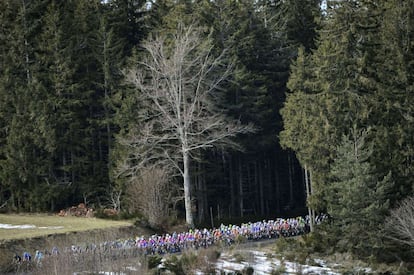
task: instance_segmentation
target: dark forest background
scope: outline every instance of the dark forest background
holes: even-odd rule
[[[217,48],[226,48],[237,65],[237,70],[225,91],[225,102],[220,102],[230,114],[244,122],[252,122],[261,130],[240,140],[244,148],[243,152],[217,150],[209,152],[202,163],[195,165],[197,181],[196,191],[202,191],[200,207],[213,207],[222,211],[221,216],[262,215],[280,215],[284,208],[304,207],[304,190],[303,173],[292,151],[280,149],[278,134],[282,128],[282,120],[279,111],[284,102],[290,62],[296,57],[298,45],[312,47],[316,24],[314,18],[319,11],[319,1],[311,1],[305,7],[293,2],[289,4],[261,2],[253,5],[250,1],[157,1],[151,4],[141,1],[41,1],[2,1],[1,6],[1,116],[1,197],[13,209],[21,211],[54,211],[86,200],[90,203],[104,204],[116,181],[111,174],[121,150],[117,147],[116,136],[128,131],[129,125],[137,123],[135,113],[138,105],[131,96],[121,71],[139,58],[140,44],[151,32],[176,28],[179,21],[193,22],[197,19],[198,23],[212,31]]]
[[[170,33],[179,23],[194,24],[212,37],[217,52],[225,49],[229,60],[234,64],[234,72],[221,91],[224,95],[218,104],[231,116],[246,124],[253,123],[257,128],[257,132],[238,137],[236,141],[244,147],[242,151],[220,148],[202,152],[202,161],[192,162],[194,203],[198,222],[209,220],[211,208],[215,217],[272,217],[306,213],[307,202],[315,211],[327,213],[340,221],[340,231],[354,241],[343,247],[365,244],[378,243],[373,233],[356,238],[362,228],[348,227],[349,223],[378,229],[388,211],[413,192],[414,114],[413,84],[414,68],[414,1],[374,1],[262,0],[252,1],[166,0],[149,2],[137,0],[70,0],[64,1],[42,0],[2,0],[0,6],[0,199],[10,211],[55,211],[82,202],[99,207],[109,206],[113,194],[122,194],[123,182],[116,174],[116,166],[126,153],[118,141],[134,125],[139,125],[137,113],[142,106],[136,100],[134,88],[125,81],[124,72],[139,61],[142,55],[141,43],[154,33]],[[312,186],[307,191],[305,179]]]

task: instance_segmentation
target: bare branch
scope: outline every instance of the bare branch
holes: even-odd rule
[[[229,64],[225,65],[225,53],[213,57],[213,45],[210,38],[202,38],[200,32],[193,26],[187,26],[181,25],[173,35],[173,39],[169,40],[169,36],[156,36],[146,41],[143,46],[147,54],[138,67],[132,68],[127,75],[130,82],[136,86],[136,92],[147,113],[136,127],[126,138],[120,139],[121,144],[128,148],[128,155],[120,166],[119,173],[131,177],[139,173],[139,169],[156,160],[166,160],[182,174],[184,181],[185,201],[187,221],[191,224],[191,208],[189,171],[188,167],[192,151],[209,148],[213,146],[236,146],[235,142],[230,139],[237,135],[254,131],[253,125],[243,125],[238,121],[229,119],[223,110],[219,110],[215,107],[218,98],[213,94],[230,74],[233,67]]]
[[[148,168],[138,177],[136,177],[134,181],[129,183],[127,187],[126,197],[130,207],[130,212],[140,212],[147,218],[150,225],[154,227],[164,227],[171,213],[173,207],[180,198],[175,190],[176,188],[169,184],[169,172],[162,168],[153,166]]]
[[[402,244],[405,244],[414,247],[414,196],[406,199],[400,203],[399,207],[391,211],[390,215],[386,221],[386,227],[389,232],[388,237]]]

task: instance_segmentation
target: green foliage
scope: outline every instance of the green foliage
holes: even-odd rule
[[[184,256],[178,257],[176,255],[172,255],[172,256],[165,260],[164,265],[165,268],[174,274],[178,275],[182,275],[186,274],[184,270],[182,257],[184,257],[186,258],[185,262],[188,262],[191,257],[190,257],[185,254]]]
[[[245,122],[253,122],[259,127],[255,135],[238,139],[245,147],[244,153],[212,152],[197,172],[197,191],[205,197],[204,205],[220,205],[220,209],[229,209],[229,216],[235,216],[237,203],[244,202],[244,207],[255,209],[256,213],[275,215],[291,187],[281,184],[293,175],[300,184],[302,176],[288,170],[287,155],[294,152],[302,165],[307,167],[311,175],[312,193],[307,204],[317,210],[329,212],[334,219],[328,235],[325,230],[302,241],[317,251],[330,246],[359,253],[364,249],[377,253],[383,246],[396,253],[405,250],[377,239],[382,234],[380,223],[388,209],[413,192],[414,180],[414,100],[414,24],[414,0],[367,1],[327,1],[328,7],[321,14],[320,1],[207,1],[155,1],[149,6],[142,0],[83,1],[29,0],[20,1],[0,0],[0,156],[0,205],[6,200],[9,210],[28,211],[53,211],[83,201],[103,205],[110,189],[124,190],[124,183],[114,168],[129,151],[115,142],[116,137],[130,133],[132,125],[142,125],[147,108],[123,81],[122,69],[142,60],[139,43],[150,34],[161,33],[169,35],[179,23],[198,24],[203,36],[213,40],[213,56],[225,49],[226,63],[232,63],[235,72],[225,84],[216,100],[220,107],[217,112],[227,113]],[[360,142],[357,129],[370,129],[360,150],[366,156],[355,158],[351,145]],[[237,193],[238,183],[247,191],[242,195]]]
[[[412,83],[408,81],[412,76],[412,47],[405,43],[412,40],[412,26],[407,23],[402,23],[401,18],[412,20],[413,12],[412,8],[393,1],[381,4],[370,1],[327,1],[328,7],[321,21],[321,27],[315,51],[311,52],[301,49],[292,67],[292,71],[288,84],[289,90],[284,107],[281,112],[284,123],[284,129],[280,135],[281,143],[284,147],[293,149],[302,165],[306,165],[311,173],[312,194],[308,199],[308,204],[316,210],[326,211],[332,215],[333,221],[330,234],[325,237],[337,244],[342,251],[352,251],[363,257],[367,251],[379,257],[379,251],[388,244],[381,242],[382,230],[381,223],[390,207],[396,202],[412,192],[412,159],[407,155],[412,155],[413,139],[408,137],[413,129],[412,124],[413,120],[410,114],[413,106],[411,101]],[[368,147],[362,150],[366,155],[363,159],[350,156],[355,150],[351,144],[345,145],[344,136],[354,139],[354,147],[359,141],[357,130],[370,128],[369,134],[364,139]]]
[[[334,249],[336,239],[335,238],[331,238],[326,234],[322,234],[323,230],[324,229],[320,229],[315,232],[310,233],[301,237],[304,245],[311,253],[323,253],[327,254],[334,253]]]
[[[312,247],[307,246],[307,244],[300,239],[290,238],[281,238],[276,241],[274,248],[276,254],[281,255],[285,260],[297,262],[301,264],[305,264],[308,260],[309,256],[312,252]]]
[[[332,166],[332,182],[330,183],[327,200],[327,210],[332,219],[331,234],[339,237],[338,244],[339,249],[346,251],[351,251],[363,256],[378,255],[382,249],[381,244],[383,236],[383,222],[389,206],[389,194],[394,184],[391,178],[391,174],[384,176],[376,174],[375,169],[369,162],[369,159],[372,154],[372,148],[366,141],[368,135],[368,131],[360,131],[354,130],[352,137],[343,137],[343,140],[337,151],[337,156]]]
[[[34,211],[52,210],[85,200],[91,199],[95,202],[102,200],[109,185],[109,160],[111,141],[117,129],[110,120],[115,110],[111,103],[115,88],[120,82],[120,65],[125,57],[120,56],[123,52],[117,41],[124,41],[117,22],[113,17],[109,23],[117,26],[117,33],[99,27],[101,18],[106,18],[110,11],[105,8],[100,1],[74,1],[70,2],[48,1],[3,1],[1,5],[1,23],[4,27],[0,36],[1,51],[0,96],[2,105],[0,119],[1,128],[0,141],[2,145],[0,161],[1,194],[2,200],[9,200],[8,207],[15,210]]]
[[[214,273],[214,267],[213,263],[219,258],[220,252],[214,249],[203,249],[198,251],[190,252],[185,252],[178,256],[172,255],[166,258],[163,264],[164,268],[170,272],[177,275],[182,274],[194,274],[195,270],[199,270],[207,274]]]

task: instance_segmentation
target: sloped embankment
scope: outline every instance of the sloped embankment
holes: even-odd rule
[[[13,257],[17,254],[22,256],[23,252],[28,251],[34,256],[36,250],[49,251],[55,246],[61,250],[74,244],[78,245],[102,242],[106,240],[112,240],[129,238],[141,235],[147,235],[151,233],[147,230],[134,226],[124,226],[122,227],[114,227],[103,229],[98,229],[86,231],[71,232],[58,234],[51,234],[40,237],[29,238],[25,239],[5,240],[0,241],[0,273],[6,273],[12,271],[13,265]]]

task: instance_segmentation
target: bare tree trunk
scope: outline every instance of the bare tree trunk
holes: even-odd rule
[[[75,165],[74,162],[75,158],[75,154],[72,149],[71,154],[71,170],[72,180],[72,184],[75,184],[75,168],[74,170]]]
[[[313,183],[312,177],[312,173],[310,169],[309,172],[309,186],[310,194],[312,194],[312,181]],[[311,208],[310,207],[311,211],[311,215],[310,220],[313,225],[315,225],[315,210]]]
[[[242,165],[240,155],[238,159],[239,181],[239,204],[240,216],[243,217],[244,208],[243,193],[243,176]]]
[[[108,169],[111,167],[111,159],[110,155],[111,147],[111,133],[110,116],[107,104],[104,104],[105,117],[106,123],[107,144],[108,153],[107,151],[108,157],[107,165]],[[108,94],[110,93],[109,89],[108,78],[109,77],[106,72],[104,78],[104,96],[105,100],[108,100],[110,95]],[[108,51],[107,46],[107,42],[108,41],[104,40],[104,47],[103,51],[104,55],[104,66],[105,66],[104,70],[107,71],[107,68],[110,67],[107,54]]]
[[[184,195],[185,203],[186,221],[187,225],[192,228],[194,227],[194,223],[192,210],[191,195],[191,181],[189,171],[190,160],[189,157],[188,152],[184,151],[183,154],[183,175]]]
[[[62,178],[63,183],[69,182],[67,170],[66,169],[62,169],[63,171],[63,180]],[[63,167],[66,167],[67,163],[66,158],[66,151],[63,151],[62,156],[62,161]]]
[[[233,216],[236,208],[235,205],[236,200],[235,199],[234,180],[233,163],[233,159],[230,155],[229,160],[229,175],[230,193],[230,212]]]
[[[263,158],[264,160],[261,165],[260,174],[259,173],[261,182],[262,180],[263,190],[263,195],[264,203],[263,201],[264,209],[264,213],[262,214],[274,213],[274,209],[270,210],[269,204],[273,195],[273,184],[272,180],[273,180],[271,167],[272,163],[270,157],[265,154],[264,153]]]
[[[260,212],[262,216],[264,213],[264,201],[265,203],[264,194],[264,186],[263,180],[264,182],[263,176],[262,167],[261,163],[259,164],[256,163],[256,166],[258,166],[258,172],[257,170],[258,176],[255,178],[258,178],[259,188],[259,194]]]
[[[305,165],[304,169],[305,175],[305,181],[307,200],[308,200],[310,196],[311,192],[310,180],[308,174],[307,166]],[[310,218],[310,231],[313,232],[314,230],[314,212],[309,205],[307,205],[309,218]]]
[[[201,178],[202,193],[203,201],[202,207],[203,211],[203,217],[207,217],[208,209],[208,200],[207,191],[205,175],[204,172]]]
[[[251,165],[249,161],[247,161],[246,166],[247,176],[247,180],[245,183],[245,188],[244,192],[246,193],[246,190],[248,194],[253,190],[254,190],[255,185],[252,189],[251,185],[252,181]],[[249,209],[253,209],[250,211],[254,211],[251,213],[257,214],[257,209],[255,208],[255,204],[253,200],[253,205],[249,205],[247,206]],[[250,201],[248,200],[247,200],[248,202]],[[246,205],[244,206],[245,208],[246,206]],[[251,202],[251,197],[250,200]]]
[[[260,207],[261,206],[257,206],[260,205],[260,194],[259,187],[258,172],[258,168],[257,159],[255,159],[254,162],[253,166],[254,170],[254,183],[253,187],[254,193],[254,211],[257,212]]]
[[[197,191],[197,204],[198,218],[198,222],[200,223],[205,219],[207,211],[207,197],[205,184],[204,173],[201,172],[203,168],[201,163],[198,163],[197,168],[198,169],[197,174],[196,181]]]
[[[288,154],[288,164],[289,170],[288,168],[289,174],[289,203],[292,207],[294,203],[293,192],[293,170],[294,170],[293,166],[290,151]]]
[[[277,163],[278,164],[276,157],[275,159],[275,165],[274,169],[275,173],[275,189],[276,207],[276,212],[279,213],[280,213],[280,183],[278,169]]]
[[[158,150],[164,153],[157,158],[170,161],[170,165],[181,172],[183,179],[185,202],[186,221],[189,226],[194,226],[191,201],[190,152],[211,147],[215,145],[227,146],[231,144],[230,140],[239,134],[254,132],[252,124],[243,125],[238,121],[229,119],[217,112],[214,105],[215,98],[214,93],[231,73],[233,66],[221,66],[225,55],[220,55],[215,58],[211,51],[214,48],[206,45],[213,45],[213,41],[204,39],[201,35],[202,31],[192,26],[179,25],[177,31],[173,45],[167,45],[165,37],[161,35],[145,41],[142,45],[146,52],[137,68],[130,70],[127,74],[127,79],[135,84],[137,95],[148,108],[148,121],[142,125],[137,125],[139,134],[132,135],[121,142],[134,148],[136,144],[140,144],[132,154],[135,161],[130,162],[126,157],[126,165],[120,165],[121,174],[126,172],[134,174],[137,168],[147,161],[157,159],[152,154]],[[174,155],[181,152],[182,156],[183,168],[178,164]],[[176,146],[172,147],[173,141],[177,141]],[[148,148],[156,148],[157,150],[148,150]],[[146,152],[144,157],[142,151]]]

